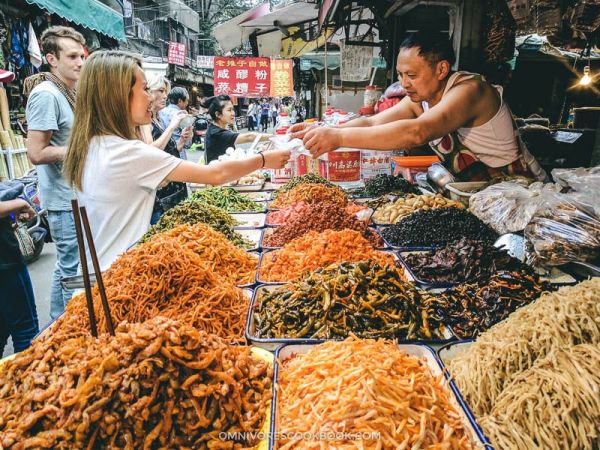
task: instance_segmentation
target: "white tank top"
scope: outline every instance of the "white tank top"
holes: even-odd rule
[[[513,122],[511,111],[502,98],[502,87],[493,85],[499,94],[501,103],[497,112],[489,121],[482,125],[474,127],[460,127],[456,132],[460,141],[481,161],[488,166],[495,168],[505,166],[512,163],[518,159],[520,155],[518,140]],[[451,88],[459,82],[481,76],[468,72],[456,72],[450,76],[442,97]],[[423,111],[429,110],[428,102],[422,102]]]

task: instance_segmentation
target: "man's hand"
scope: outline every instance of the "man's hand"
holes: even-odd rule
[[[326,153],[336,150],[342,146],[341,130],[336,128],[322,127],[309,130],[304,136],[303,140],[305,148],[310,151],[313,158],[316,158]]]
[[[298,123],[300,124],[295,124],[290,127],[289,130],[292,134],[291,138],[296,138],[303,139],[305,135],[309,130],[315,126],[315,124],[305,123]]]

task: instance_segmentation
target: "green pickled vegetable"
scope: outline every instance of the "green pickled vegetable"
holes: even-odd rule
[[[238,247],[248,249],[254,247],[255,244],[245,239],[231,228],[239,223],[234,218],[222,209],[199,202],[194,202],[186,201],[179,204],[165,213],[153,227],[141,238],[140,243],[148,241],[151,237],[164,231],[170,230],[179,225],[185,224],[192,225],[199,223],[204,223],[210,226],[217,231],[223,233],[225,237]]]
[[[265,210],[265,206],[263,203],[255,202],[232,188],[226,187],[212,187],[195,191],[191,196],[190,201],[200,202],[223,209],[228,212],[260,212]]]
[[[352,333],[361,338],[382,338],[408,340],[428,339],[443,339],[444,328],[440,322],[431,318],[428,309],[423,305],[421,292],[401,278],[400,273],[393,267],[384,267],[371,261],[335,264],[308,274],[301,279],[290,283],[258,298],[254,316],[257,338],[345,338]]]

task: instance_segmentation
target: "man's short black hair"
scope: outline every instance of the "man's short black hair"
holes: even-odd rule
[[[451,67],[455,63],[456,59],[453,47],[451,42],[445,34],[435,31],[426,31],[422,30],[410,35],[400,44],[400,49],[419,48],[419,55],[426,59],[431,65],[435,65],[440,61],[444,60],[448,61]]]
[[[178,104],[180,100],[184,101],[189,98],[189,94],[187,90],[185,88],[181,87],[173,87],[169,92],[167,97],[170,104],[171,104],[177,105]]]

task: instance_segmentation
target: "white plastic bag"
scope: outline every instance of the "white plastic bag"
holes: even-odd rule
[[[538,182],[534,183],[527,187],[513,182],[503,182],[491,186],[471,196],[469,202],[469,210],[480,219],[490,226],[500,234],[513,233],[523,231],[530,221],[543,201],[543,195],[553,195],[560,190],[560,186]]]

